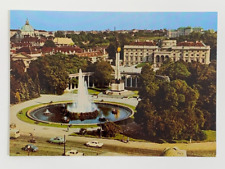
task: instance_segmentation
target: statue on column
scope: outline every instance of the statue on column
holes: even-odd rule
[[[116,54],[115,69],[115,80],[112,84],[111,87],[111,91],[115,92],[119,92],[124,91],[124,83],[121,79],[120,66],[120,54],[121,48],[119,47],[118,46]]]

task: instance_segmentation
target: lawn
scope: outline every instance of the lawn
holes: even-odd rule
[[[139,37],[140,42],[141,41],[152,40],[156,40],[161,39],[162,40],[167,38],[162,36],[157,36],[153,37],[149,36],[150,37]]]
[[[117,140],[121,141],[122,140],[126,141],[128,137],[122,134],[116,134],[115,137],[102,137],[100,138],[106,139]],[[77,136],[84,137],[95,138],[100,136],[88,135],[90,134],[81,135],[76,133],[73,133],[69,135],[72,136]],[[129,137],[129,141],[136,141],[143,142],[147,142],[149,141],[138,139],[136,139]]]
[[[210,142],[215,142],[216,140],[216,131],[210,130],[205,130],[203,132],[206,134],[207,138],[206,140],[203,141]]]
[[[141,68],[146,64],[148,63],[144,62],[142,63],[141,63],[135,66],[135,68],[140,68],[141,66]]]
[[[97,89],[93,88],[89,88],[88,91],[89,94],[92,95],[96,95],[100,93],[101,91]],[[78,93],[78,90],[74,89],[76,90],[73,90],[73,93],[76,94]]]

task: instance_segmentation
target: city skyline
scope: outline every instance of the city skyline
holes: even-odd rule
[[[25,23],[26,19],[28,19],[30,23],[35,29],[40,30],[52,31],[63,30],[86,31],[90,31],[94,30],[98,31],[105,30],[114,30],[115,27],[117,31],[118,30],[128,30],[137,29],[142,30],[146,29],[150,30],[167,29],[176,29],[180,27],[184,27],[188,26],[195,27],[202,27],[204,30],[213,29],[217,32],[217,12],[90,12],[56,11],[39,11],[17,10],[10,10],[10,29],[20,29]]]

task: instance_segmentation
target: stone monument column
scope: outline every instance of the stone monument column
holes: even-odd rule
[[[120,68],[120,53],[121,49],[122,48],[118,47],[116,55],[116,60],[115,67],[116,65],[115,72],[115,78],[116,80],[120,80],[121,79]]]

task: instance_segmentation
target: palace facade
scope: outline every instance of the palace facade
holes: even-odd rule
[[[149,62],[152,63],[154,68],[156,68],[160,67],[163,62],[168,59],[170,59],[175,62],[179,60],[182,60],[186,62],[192,62],[194,61],[199,62],[203,64],[209,64],[210,62],[210,46],[205,45],[202,41],[190,42],[185,41],[179,43],[178,44],[176,40],[162,40],[160,43],[156,44],[156,43],[152,41],[144,42],[133,42],[128,45],[124,45],[124,56],[123,65],[126,66],[130,66],[145,62]]]

